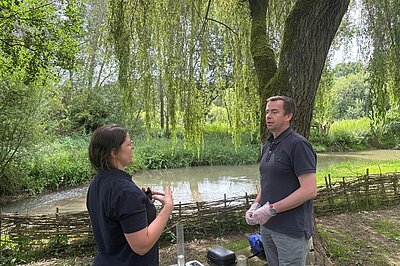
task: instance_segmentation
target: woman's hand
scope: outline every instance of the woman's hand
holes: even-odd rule
[[[172,192],[170,187],[167,187],[164,191],[164,193],[153,191],[151,192],[153,193],[152,198],[155,200],[159,201],[163,206],[168,208],[172,211],[174,205]]]

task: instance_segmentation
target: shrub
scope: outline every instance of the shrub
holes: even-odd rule
[[[372,133],[370,129],[370,120],[367,118],[360,118],[362,119],[347,120],[343,120],[334,122],[331,127],[329,132],[326,137],[319,138],[315,136],[312,136],[312,141],[315,146],[320,147],[320,151],[325,149],[321,147],[321,143],[322,144],[330,149],[329,150],[337,151],[344,150],[358,150],[362,149],[369,148],[369,144],[372,137]]]

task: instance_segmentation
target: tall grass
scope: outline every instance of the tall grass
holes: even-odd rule
[[[316,135],[318,133],[311,131],[310,139],[317,151],[338,151],[361,150],[370,148],[371,139],[373,138],[373,134],[370,127],[370,120],[367,118],[359,118],[361,119],[344,120],[336,121],[332,124],[328,133],[326,136]]]

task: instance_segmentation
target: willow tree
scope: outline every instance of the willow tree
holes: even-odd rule
[[[369,62],[368,69],[370,73],[370,107],[371,111],[370,116],[373,122],[372,125],[375,130],[379,131],[386,122],[387,113],[394,113],[395,119],[399,120],[400,106],[400,2],[396,0],[379,0],[375,1],[365,0],[359,0],[358,3],[362,9],[361,18],[358,43],[365,57],[365,60]],[[390,108],[391,112],[387,112]]]
[[[165,133],[175,132],[177,125],[184,128],[186,141],[199,148],[202,138],[202,131],[206,113],[216,94],[224,102],[228,113],[234,143],[240,143],[240,134],[244,128],[259,129],[260,140],[264,142],[265,134],[264,110],[266,97],[278,94],[285,94],[294,98],[298,104],[299,114],[294,122],[294,127],[302,134],[308,137],[316,91],[330,46],[343,16],[347,9],[350,0],[324,1],[285,1],[249,0],[248,2],[233,0],[214,1],[210,0],[178,1],[167,0],[159,1],[116,0],[110,2],[110,28],[116,54],[119,61],[119,81],[126,98],[127,121],[131,121],[129,107],[139,105],[145,119],[147,128],[156,127],[165,128]]]
[[[236,144],[243,126],[252,127],[257,124],[256,114],[258,109],[258,104],[252,60],[250,52],[250,19],[247,7],[236,0],[214,1],[216,2],[198,0],[194,1],[132,1],[110,1],[110,27],[116,55],[119,61],[119,83],[126,95],[127,123],[133,114],[130,107],[139,104],[146,124],[146,128],[157,127],[165,128],[165,134],[175,134],[177,127],[184,127],[186,143],[198,149],[201,145],[204,120],[212,101],[218,96],[226,105],[229,115],[232,134]]]

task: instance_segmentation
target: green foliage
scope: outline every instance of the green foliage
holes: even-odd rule
[[[50,133],[52,126],[48,114],[54,93],[52,83],[55,79],[55,68],[72,68],[74,63],[78,45],[82,21],[79,16],[81,9],[80,2],[73,0],[59,2],[57,1],[38,0],[20,1],[9,0],[0,2],[0,106],[1,110],[0,121],[0,194],[4,194],[19,189],[21,185],[20,173],[13,171],[18,167],[16,162],[30,145]]]
[[[100,126],[105,124],[116,123],[122,124],[122,118],[124,114],[122,103],[122,95],[119,89],[116,85],[107,85],[96,88],[75,88],[75,90],[71,88],[71,84],[68,82],[61,87],[62,93],[59,98],[62,98],[62,108],[57,108],[53,113],[53,118],[59,122],[57,132],[62,135],[69,135],[74,132],[85,133],[90,133]]]
[[[333,118],[333,114],[332,107],[334,103],[334,98],[335,96],[332,89],[333,81],[334,83],[333,76],[334,74],[332,70],[325,68],[323,73],[321,79],[317,92],[315,102],[313,119],[312,124],[315,130],[314,132],[311,130],[315,138],[322,138],[326,137],[329,132],[332,122]]]
[[[335,66],[334,70],[334,74],[336,78],[346,77],[350,75],[354,75],[365,72],[365,65],[361,62],[357,61],[359,62],[354,62],[340,63]]]
[[[333,112],[333,118],[338,119],[355,119],[367,116],[368,112],[369,86],[365,83],[366,78],[366,74],[362,72],[357,72],[359,73],[350,74],[346,76],[336,79],[333,88],[334,93],[335,97],[334,97],[332,106]]]
[[[68,235],[61,235],[55,234],[57,235],[53,235],[50,239],[48,245],[49,248],[54,248],[62,246],[66,246],[64,245],[68,244],[68,239],[69,239]]]
[[[90,169],[87,154],[88,140],[83,138],[64,138],[52,143],[47,142],[34,146],[28,150],[26,150],[11,168],[12,172],[18,173],[19,186],[17,189],[21,190],[24,189],[31,194],[42,192],[45,189],[58,189],[62,187],[72,186],[80,184],[91,178],[93,174]],[[5,187],[1,183],[0,188],[10,193],[14,193],[19,191],[9,191],[9,188]]]
[[[317,226],[319,234],[320,234],[326,245],[328,255],[335,261],[337,261],[340,265],[344,265],[350,263],[352,259],[354,253],[357,252],[358,248],[362,243],[355,239],[350,235],[347,236],[345,232],[339,232],[340,228],[331,228],[328,230],[321,228]]]
[[[383,126],[382,130],[382,134],[383,133],[381,137],[378,141],[383,147],[388,148],[393,148],[391,147],[398,149],[400,148],[400,113],[398,109],[394,108],[389,112],[388,113],[386,118],[387,123]]]
[[[152,140],[140,140],[134,144],[136,147],[134,157],[135,164],[132,167],[132,169],[145,168],[173,168],[206,165],[234,165],[254,163],[258,160],[259,144],[244,143],[236,150],[232,143],[231,136],[227,133],[219,133],[205,133],[204,138],[204,143],[201,149],[199,156],[196,151],[185,148],[185,142],[181,139],[167,139],[163,138]]]
[[[373,135],[370,128],[370,120],[364,117],[364,118],[349,120],[343,120],[335,122],[330,125],[329,133],[325,136],[318,134],[315,130],[311,131],[311,135],[310,139],[313,144],[318,151],[330,150],[331,151],[358,150],[371,148],[370,144],[373,138]]]
[[[400,232],[399,234],[400,225],[397,221],[397,223],[392,221],[386,220],[382,220],[373,223],[372,226],[377,232],[389,238],[390,239],[396,240],[400,240]]]
[[[225,244],[224,247],[235,252],[245,248],[249,246],[249,243],[247,239],[245,238],[241,240],[240,240],[230,243]]]
[[[32,258],[33,252],[29,245],[30,241],[29,237],[24,236],[20,236],[14,240],[10,240],[9,236],[1,234],[2,239],[1,252],[2,256],[0,258],[0,265],[19,265],[28,262]]]
[[[0,71],[0,109],[2,110],[0,114],[0,178],[1,182],[7,190],[12,189],[17,184],[16,175],[13,175],[9,168],[12,163],[19,155],[18,150],[22,147],[27,146],[34,138],[34,134],[35,130],[39,130],[37,108],[38,110],[40,97],[38,91],[31,87],[20,83],[16,80],[12,80],[13,76],[6,76],[6,73]],[[6,192],[0,188],[0,194]]]
[[[370,116],[373,121],[374,130],[380,130],[381,126],[386,124],[386,117],[387,111],[390,107],[398,109],[400,100],[400,45],[400,6],[396,0],[382,1],[384,0],[374,1],[363,0],[361,2],[363,6],[362,13],[361,29],[360,33],[367,34],[370,41],[361,43],[362,49],[370,58],[370,62],[368,68],[371,75],[369,79],[370,85],[370,108],[371,112]],[[374,48],[371,55],[371,47]]]
[[[43,75],[52,75],[46,72],[51,70],[53,66],[58,66],[62,68],[72,68],[78,47],[78,43],[81,32],[81,27],[82,21],[80,18],[81,6],[79,1],[72,0],[64,1],[33,0],[25,1],[21,1],[7,0],[0,3],[0,34],[1,46],[0,50],[5,58],[9,58],[12,62],[12,69],[24,72],[21,81],[26,84],[30,84],[36,81],[43,81]]]

